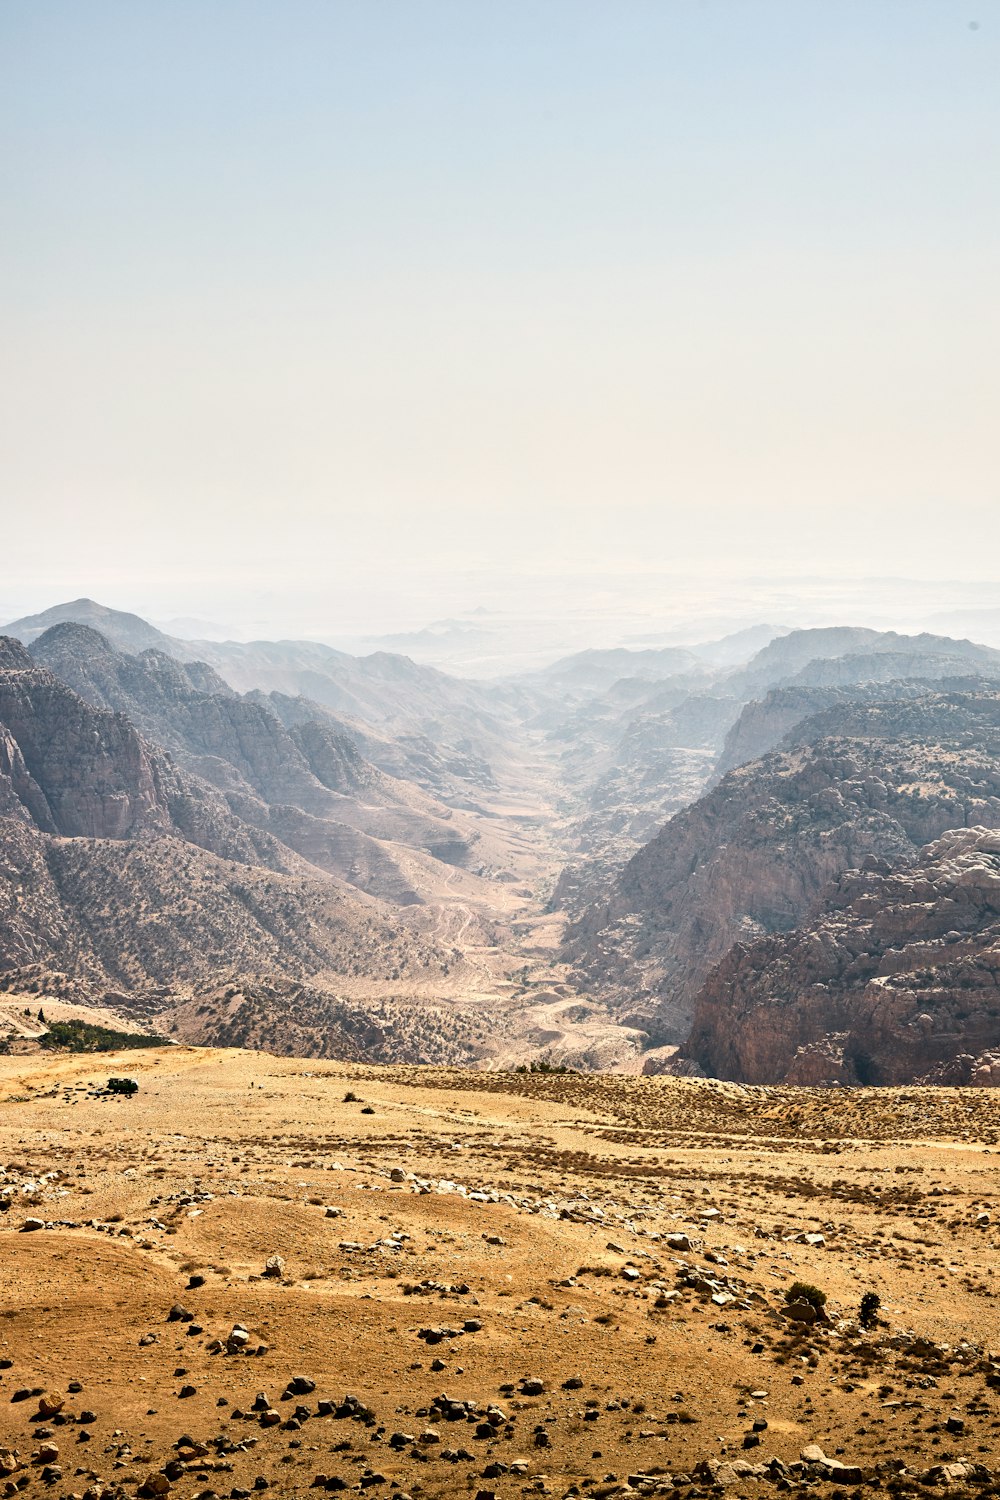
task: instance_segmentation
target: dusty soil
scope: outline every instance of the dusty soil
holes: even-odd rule
[[[995,1280],[1000,1202],[1000,1097],[994,1091],[757,1089],[681,1079],[377,1069],[234,1052],[174,1048],[98,1057],[0,1057],[0,1188],[10,1205],[0,1216],[0,1494],[232,1496],[343,1488],[411,1496],[670,1493],[903,1492],[948,1479],[952,1494],[996,1492],[1000,1450],[1000,1308]],[[829,1323],[806,1326],[787,1317],[785,1291],[798,1279],[825,1290]],[[855,1321],[863,1292],[881,1296],[880,1322],[866,1332]],[[115,1073],[139,1080],[133,1099],[101,1092]],[[814,1443],[831,1463],[799,1458]]]

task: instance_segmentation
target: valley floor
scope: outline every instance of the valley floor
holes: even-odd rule
[[[293,1494],[316,1487],[424,1497],[731,1492],[745,1497],[820,1484],[828,1494],[919,1491],[947,1481],[950,1493],[997,1491],[1000,1451],[1000,1306],[994,1284],[1000,1222],[1000,1099],[994,1091],[750,1089],[700,1080],[365,1067],[230,1051],[176,1047],[116,1055],[0,1058],[0,1315],[0,1491],[84,1496]],[[809,1325],[787,1317],[785,1292],[798,1279],[826,1291],[828,1322]],[[867,1332],[856,1324],[861,1296],[881,1297],[881,1321]],[[139,1081],[135,1098],[109,1096],[103,1086],[118,1073]]]

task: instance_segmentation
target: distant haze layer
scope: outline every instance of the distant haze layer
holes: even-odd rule
[[[533,578],[631,570],[958,577],[997,571],[1000,531],[996,262],[1000,227],[1000,26],[994,7],[979,21],[959,0],[909,0],[905,6],[762,0],[680,5],[581,0],[467,6],[453,0],[221,1],[211,6],[8,0],[0,15],[0,127],[6,148],[1,276],[4,548],[7,585],[48,591],[48,599],[9,598],[10,614],[77,590],[217,620],[235,596],[305,594],[312,629],[398,627],[491,601],[460,584],[440,599],[439,582],[491,571]]]

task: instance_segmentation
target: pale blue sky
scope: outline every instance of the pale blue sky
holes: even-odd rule
[[[0,7],[2,494],[7,573],[40,587],[79,576],[81,592],[119,575],[157,591],[167,580],[326,579],[371,568],[399,577],[451,563],[539,569],[585,567],[951,572],[999,558],[1000,2],[993,0],[331,0],[4,0]]]

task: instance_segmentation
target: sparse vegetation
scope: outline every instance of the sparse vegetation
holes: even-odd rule
[[[91,1053],[165,1046],[168,1042],[163,1037],[154,1035],[129,1033],[79,1020],[53,1021],[47,1033],[39,1039],[42,1047],[49,1050],[62,1050],[78,1053]]]
[[[812,1283],[796,1280],[784,1292],[785,1302],[790,1303],[803,1301],[811,1305],[818,1310],[825,1306],[827,1299],[827,1294]]]
[[[107,1083],[107,1089],[109,1093],[127,1096],[131,1096],[138,1092],[139,1085],[135,1079],[120,1077],[110,1077]]]
[[[574,1074],[580,1071],[566,1065],[556,1064],[543,1057],[542,1059],[534,1059],[528,1064],[522,1064],[515,1067],[513,1071],[518,1074],[525,1075],[535,1074],[540,1075],[558,1075]]]

